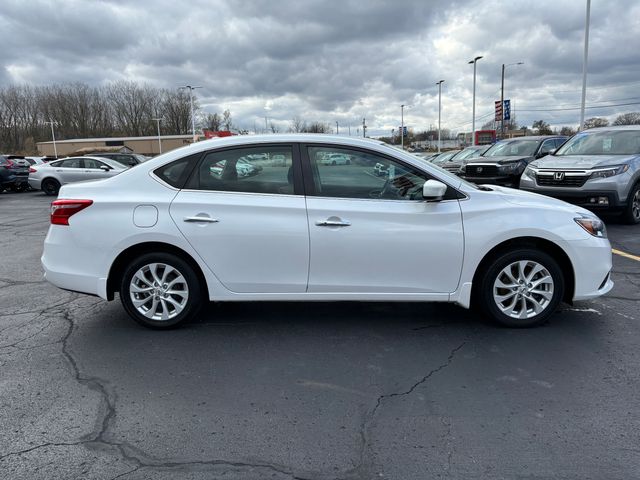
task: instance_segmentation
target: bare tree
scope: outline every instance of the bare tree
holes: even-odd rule
[[[289,132],[296,133],[304,132],[305,131],[307,127],[306,122],[302,118],[298,116],[294,116],[290,123],[289,130]]]
[[[224,129],[228,131],[232,129],[233,125],[232,124],[232,119],[230,110],[226,109],[223,113],[222,121],[222,125]]]
[[[333,126],[328,123],[317,122],[313,122],[306,127],[302,131],[306,133],[333,133]]]
[[[613,125],[640,125],[640,112],[631,112],[629,113],[621,114],[614,120]]]
[[[205,119],[205,128],[206,128],[213,131],[220,131],[221,123],[222,125],[222,120],[219,114],[217,113],[212,113],[214,114],[208,113]]]
[[[609,125],[609,123],[607,119],[598,117],[593,117],[586,120],[585,119],[584,126],[585,131],[587,129],[599,127],[604,127]]]

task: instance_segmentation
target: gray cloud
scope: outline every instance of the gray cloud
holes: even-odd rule
[[[125,78],[172,89],[187,82],[204,86],[197,94],[205,110],[218,111],[230,107],[236,121],[251,129],[253,124],[263,125],[265,114],[283,129],[295,114],[307,119],[356,125],[366,116],[372,132],[385,132],[399,123],[399,104],[409,104],[406,123],[424,129],[437,120],[437,90],[434,83],[443,78],[443,122],[447,127],[470,129],[472,68],[467,62],[476,55],[485,56],[478,64],[477,107],[479,125],[490,118],[494,100],[499,98],[501,64],[524,61],[525,65],[507,68],[506,94],[514,100],[519,123],[528,124],[540,117],[554,124],[577,124],[578,111],[529,112],[524,110],[578,105],[580,96],[585,2],[468,1],[402,2],[228,0],[179,2],[163,0],[153,2],[125,1],[80,2],[71,0],[22,2],[6,0],[0,5],[0,61],[0,85],[15,83],[43,84],[81,81],[94,85]],[[594,102],[634,96],[640,59],[637,23],[640,5],[631,0],[593,1],[592,12],[588,99]],[[640,110],[640,106],[592,110],[593,115],[614,115],[620,111]]]

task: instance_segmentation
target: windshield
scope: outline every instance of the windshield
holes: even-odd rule
[[[533,156],[537,148],[538,144],[538,140],[526,140],[522,139],[520,140],[516,140],[504,141],[497,143],[486,151],[482,156],[486,157],[507,156]]]
[[[450,160],[460,152],[461,151],[453,151],[449,152],[443,153],[436,157],[431,159],[431,162],[435,164],[441,164],[445,162]]]
[[[640,130],[621,130],[617,131],[597,131],[591,132],[587,131],[577,134],[565,143],[555,154],[556,156],[573,155],[628,155],[640,153]]]
[[[475,189],[480,189],[477,185],[466,180],[444,169],[438,165],[421,157],[414,155],[422,164],[430,166],[426,169],[431,168],[437,170],[439,174],[441,174],[444,180],[448,181],[452,186],[460,185],[464,185],[470,188]]]
[[[460,154],[456,155],[455,160],[464,160],[470,158],[481,156],[483,150],[486,150],[486,148],[468,148],[458,153]]]

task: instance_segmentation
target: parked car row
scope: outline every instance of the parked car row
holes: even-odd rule
[[[97,153],[90,155],[69,157],[58,159],[51,157],[27,157],[16,155],[0,155],[0,193],[7,188],[18,193],[29,188],[41,190],[48,195],[57,195],[61,185],[72,182],[88,180],[100,179],[115,175],[127,169],[149,160],[149,157],[137,154],[117,153]]]
[[[570,138],[555,135],[523,137],[502,140],[489,147],[474,146],[464,150],[441,153],[428,157],[428,161],[475,184],[490,184],[518,188],[560,199],[593,210],[620,213],[626,223],[640,223],[640,126],[617,126],[591,129],[579,133]]]

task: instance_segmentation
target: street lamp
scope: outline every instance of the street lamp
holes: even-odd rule
[[[438,153],[442,152],[441,151],[441,88],[442,82],[443,84],[445,80],[441,80],[435,84],[438,85],[439,92],[438,113]]]
[[[192,131],[193,139],[194,143],[196,140],[195,125],[194,111],[193,102],[193,91],[194,89],[203,88],[200,86],[196,86],[187,85],[179,87],[179,89],[189,89],[190,101],[191,120],[192,126]]]
[[[525,62],[515,62],[517,63],[506,64],[502,64],[501,83],[501,104],[500,102],[502,112],[501,117],[501,137],[504,137],[504,86],[505,68],[511,66],[523,65]]]
[[[339,123],[340,122],[336,121],[336,135],[339,135]]]
[[[402,104],[401,107],[401,129],[399,133],[400,134],[401,142],[401,148],[404,149],[404,118],[403,114],[404,110],[405,107],[409,108],[411,106],[409,105]]]
[[[51,132],[53,141],[54,153],[56,158],[58,157],[57,152],[56,142],[55,138],[54,129],[54,125],[57,125],[57,122],[50,120],[51,121],[47,121],[43,122],[46,124],[50,124],[51,128]]]
[[[483,56],[477,56],[472,60],[467,63],[473,64],[474,68],[473,79],[473,92],[472,113],[472,145],[475,145],[475,109],[476,87],[476,64],[478,60],[483,58]]]
[[[160,129],[160,122],[164,119],[161,117],[159,118],[152,118],[153,121],[156,121],[157,125],[158,140],[159,148],[159,154],[162,154],[161,134]]]
[[[587,0],[586,10],[585,33],[584,49],[583,66],[583,77],[582,92],[581,105],[580,124],[578,130],[579,131],[583,130],[584,122],[585,105],[586,95],[587,67],[588,55],[589,34],[590,14],[590,5],[591,1]]]

